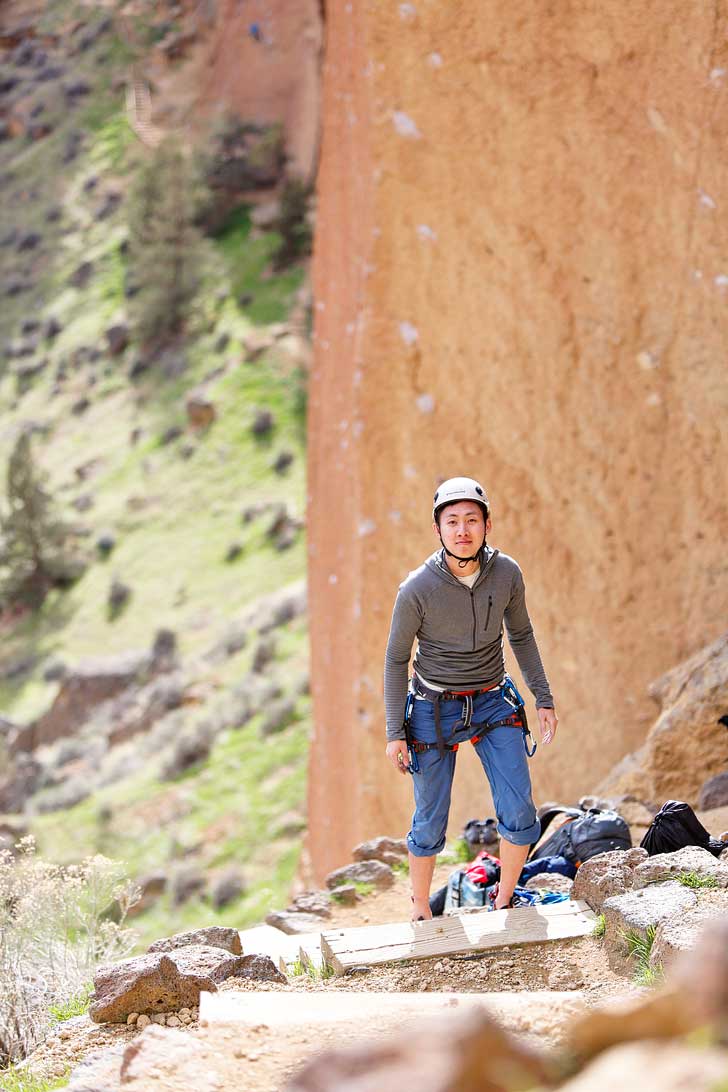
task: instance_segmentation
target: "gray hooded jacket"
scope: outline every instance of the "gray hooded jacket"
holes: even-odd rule
[[[385,659],[384,690],[388,740],[404,738],[403,722],[408,682],[408,667],[414,639],[419,641],[413,664],[415,670],[431,683],[451,689],[475,689],[498,684],[504,675],[503,628],[504,624],[521,672],[539,707],[553,707],[554,703],[540,657],[525,601],[525,585],[519,565],[507,555],[487,547],[478,578],[472,589],[453,576],[446,564],[444,550],[439,550],[408,576],[400,586],[394,608]]]

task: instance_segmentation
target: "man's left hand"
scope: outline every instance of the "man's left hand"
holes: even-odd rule
[[[556,734],[558,723],[558,717],[554,708],[538,708],[537,711],[539,722],[541,737],[541,742],[545,745],[550,744],[554,739]]]

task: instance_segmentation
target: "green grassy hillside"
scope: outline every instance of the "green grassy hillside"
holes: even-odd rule
[[[60,77],[36,84],[28,66],[6,57],[19,82],[10,108],[27,117],[36,98],[51,129],[42,138],[21,131],[0,143],[4,199],[0,212],[0,257],[3,279],[24,287],[4,297],[0,321],[0,346],[7,346],[0,385],[0,483],[18,431],[34,424],[34,452],[62,514],[80,529],[88,568],[73,588],[51,591],[40,610],[17,617],[4,614],[0,662],[0,714],[25,724],[49,708],[59,685],[43,677],[49,662],[61,661],[70,668],[89,657],[147,648],[162,626],[175,631],[187,683],[199,684],[202,705],[177,711],[181,729],[209,705],[224,708],[227,693],[250,671],[252,646],[213,664],[205,656],[246,608],[305,575],[304,534],[299,531],[287,549],[278,549],[270,520],[278,504],[300,520],[305,508],[305,376],[280,334],[306,273],[300,264],[276,273],[270,263],[280,239],[274,232],[253,232],[247,208],[234,210],[216,236],[205,238],[199,291],[185,337],[149,359],[145,371],[134,367],[144,350],[132,339],[120,355],[110,355],[105,330],[128,319],[126,248],[129,188],[147,153],[127,125],[123,79],[130,59],[129,48],[112,23],[80,51],[73,44],[102,20],[87,7],[50,3],[41,28],[59,38],[47,63],[65,69]],[[153,760],[62,812],[25,816],[43,854],[65,862],[98,851],[127,860],[132,875],[194,863],[210,878],[234,862],[244,871],[248,892],[218,913],[197,898],[175,907],[169,894],[137,921],[145,937],[213,919],[246,924],[284,902],[298,858],[303,823],[309,712],[305,621],[299,617],[278,629],[273,672],[278,690],[296,701],[287,726],[261,739],[260,716],[216,734],[209,757],[171,780],[161,781]],[[215,405],[216,419],[208,429],[196,432],[187,421],[186,397],[199,390]],[[114,576],[132,588],[128,605],[112,619],[107,597]],[[269,334],[270,346],[253,361],[243,344],[253,332]],[[273,413],[273,429],[258,437],[251,428],[260,409]],[[117,545],[105,560],[94,545],[101,532],[113,533]],[[89,88],[79,97],[64,93],[70,79]],[[282,451],[293,456],[285,471],[272,469]],[[18,244],[32,232],[41,237],[29,251]],[[92,263],[87,281],[73,275],[84,263]],[[17,374],[28,363],[38,366],[33,376]],[[46,337],[51,318],[60,331]]]

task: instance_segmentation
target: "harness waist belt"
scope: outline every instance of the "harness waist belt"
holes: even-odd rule
[[[502,683],[497,683],[490,686],[476,689],[458,690],[449,689],[444,691],[432,689],[423,684],[417,675],[414,675],[412,681],[415,692],[430,701],[451,700],[457,700],[467,697],[476,697],[484,693],[499,689]]]

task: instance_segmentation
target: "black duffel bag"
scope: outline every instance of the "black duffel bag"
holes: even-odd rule
[[[542,830],[560,811],[574,816],[538,847],[537,853],[532,852],[531,859],[539,859],[552,856],[562,856],[577,866],[601,853],[632,848],[632,842],[629,826],[622,816],[612,810],[591,809],[587,811],[571,808],[554,808],[541,818]]]
[[[647,850],[649,857],[657,854],[674,852],[687,846],[696,846],[704,848],[717,857],[726,849],[726,843],[712,837],[700,822],[688,803],[671,800],[665,803],[656,814],[641,843],[641,847]]]

